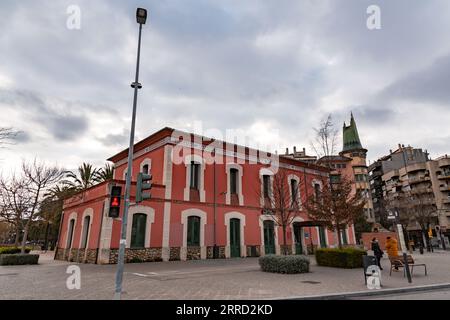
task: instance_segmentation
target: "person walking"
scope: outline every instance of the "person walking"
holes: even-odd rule
[[[374,253],[375,258],[376,256],[377,262],[378,267],[379,265],[380,270],[383,270],[382,265],[381,267],[380,261],[384,253],[381,249],[379,245],[378,240],[375,236],[372,240],[371,247],[371,248]]]
[[[387,253],[389,258],[394,257],[398,257],[398,247],[397,240],[389,236],[388,235],[386,242],[386,247]],[[398,266],[395,266],[395,270],[398,271]]]

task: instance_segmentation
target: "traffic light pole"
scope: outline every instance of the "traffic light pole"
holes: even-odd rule
[[[124,205],[124,211],[122,219],[120,243],[119,246],[119,252],[117,266],[115,291],[114,300],[121,300],[124,263],[125,250],[126,242],[127,220],[130,203],[130,194],[132,174],[132,164],[134,149],[135,122],[136,114],[138,90],[143,87],[139,83],[139,75],[140,53],[141,42],[142,24],[139,24],[139,35],[137,56],[137,60],[135,82],[131,85],[134,89],[134,95],[131,128],[129,149],[128,156],[128,162],[126,178],[126,183]]]

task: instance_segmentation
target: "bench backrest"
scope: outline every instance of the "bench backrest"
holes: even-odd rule
[[[399,264],[403,265],[404,264],[404,260],[403,257],[399,256],[395,257],[389,257],[390,260],[392,264]],[[413,257],[411,255],[407,255],[407,263],[409,264],[413,264],[415,263]]]

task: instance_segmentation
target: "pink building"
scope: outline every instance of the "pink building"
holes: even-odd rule
[[[329,172],[327,168],[287,157],[270,154],[257,150],[174,130],[170,128],[164,128],[136,144],[134,150],[131,202],[135,201],[136,178],[139,172],[151,172],[153,179],[152,198],[139,204],[130,206],[127,227],[126,261],[163,261],[214,258],[214,251],[218,258],[257,256],[279,252],[283,239],[281,227],[276,225],[271,217],[262,213],[263,197],[271,194],[271,176],[278,170],[285,170],[288,178],[286,184],[298,184],[298,198],[300,205],[329,181]],[[110,158],[115,167],[114,180],[99,184],[66,200],[61,224],[56,259],[80,262],[107,264],[117,262],[121,221],[108,216],[111,190],[112,186],[123,186],[122,195],[124,195],[128,148]],[[327,230],[318,223],[309,220],[306,210],[301,209],[300,215],[296,217],[287,232],[288,246],[291,252],[297,254],[306,253],[315,247],[333,247],[337,243],[334,232]],[[354,244],[354,230],[352,226],[345,231],[349,244]]]

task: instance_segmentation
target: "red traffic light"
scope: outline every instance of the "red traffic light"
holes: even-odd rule
[[[119,217],[120,209],[121,197],[122,187],[120,186],[113,186],[111,189],[111,194],[109,212],[108,216],[112,218],[117,218]]]
[[[111,206],[115,207],[120,206],[120,202],[118,197],[113,197],[111,204]]]

